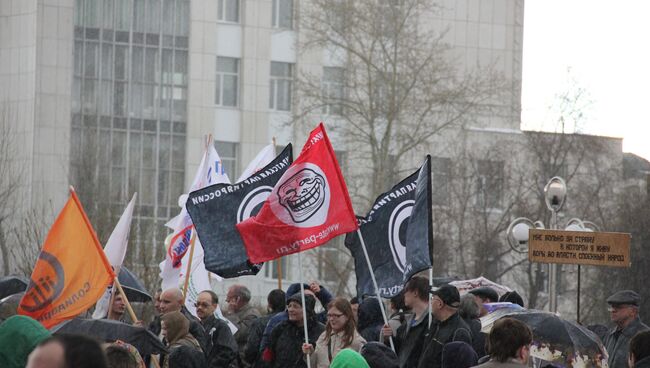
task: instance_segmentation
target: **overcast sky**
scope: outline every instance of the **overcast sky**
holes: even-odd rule
[[[650,0],[525,0],[523,70],[522,113],[522,125],[523,129],[555,128],[547,108],[554,103],[554,96],[567,90],[567,80],[572,77],[578,86],[586,90],[592,103],[582,124],[582,133],[624,137],[623,151],[632,152],[650,160],[650,116],[648,112],[650,101],[650,25],[647,18],[650,13]]]

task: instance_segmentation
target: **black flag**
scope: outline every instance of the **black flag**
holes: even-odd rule
[[[433,241],[432,228],[430,164],[430,155],[420,169],[396,185],[389,191],[380,195],[374,203],[371,210],[365,218],[359,217],[360,228],[378,284],[379,295],[386,298],[394,296],[400,292],[405,282],[414,274],[431,267],[431,249]],[[357,291],[358,297],[375,294],[370,273],[357,232],[347,234],[345,243],[352,253],[355,260],[355,268],[357,280]]]
[[[245,180],[235,184],[215,184],[190,193],[186,206],[204,250],[204,261],[206,269],[224,278],[231,278],[246,275],[254,275],[258,273],[263,264],[253,264],[249,262],[243,243],[235,225],[258,212],[276,184],[292,162],[292,147],[290,143],[275,159],[262,169]]]

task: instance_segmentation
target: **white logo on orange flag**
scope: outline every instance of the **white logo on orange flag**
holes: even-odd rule
[[[39,321],[47,328],[74,317],[86,310],[98,300],[115,277],[110,265],[74,191],[71,191],[71,195],[52,226],[48,234],[32,274],[30,284],[18,307],[18,314],[29,316]]]

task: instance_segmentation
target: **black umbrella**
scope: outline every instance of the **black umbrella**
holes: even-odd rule
[[[505,316],[525,322],[531,329],[533,333],[533,344],[530,355],[565,366],[580,365],[598,367],[608,360],[606,351],[597,335],[586,328],[571,321],[563,319],[552,313],[535,311],[512,314]]]
[[[131,302],[147,302],[152,301],[152,297],[148,292],[141,281],[129,270],[126,267],[122,266],[118,275],[118,279],[123,288],[127,298]]]
[[[29,283],[29,279],[21,276],[5,276],[0,278],[0,300],[10,295],[25,291]]]
[[[64,322],[52,328],[51,332],[55,334],[68,333],[90,335],[106,342],[113,342],[118,339],[133,345],[139,352],[143,356],[168,352],[162,342],[151,332],[144,328],[127,324],[119,321],[103,319],[90,319],[77,318]]]

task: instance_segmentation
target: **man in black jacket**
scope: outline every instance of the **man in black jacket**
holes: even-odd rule
[[[434,368],[438,368],[442,366],[442,351],[445,344],[455,341],[461,341],[471,345],[472,341],[470,329],[467,325],[460,317],[457,311],[460,303],[460,296],[457,288],[451,285],[444,285],[439,288],[435,288],[431,290],[432,297],[431,302],[431,312],[435,320],[430,329],[425,336],[425,344],[418,363],[418,367]]]
[[[216,317],[214,313],[218,306],[218,296],[211,290],[205,290],[198,294],[195,307],[202,326],[211,342],[210,350],[205,353],[210,368],[227,368],[236,365],[236,361],[238,350],[236,342],[230,329],[226,322]]]
[[[388,336],[393,336],[393,338],[400,368],[416,368],[422,352],[424,337],[428,329],[428,325],[429,315],[428,310],[429,288],[429,280],[423,277],[413,276],[406,284],[404,288],[404,302],[406,306],[410,308],[413,314],[413,318],[403,325],[394,334],[390,326],[385,325],[382,331],[385,343],[389,344]]]
[[[267,296],[267,315],[254,320],[249,331],[248,339],[245,348],[244,355],[245,361],[254,368],[260,368],[266,366],[261,358],[261,353],[260,349],[263,333],[269,320],[278,313],[282,313],[285,309],[286,303],[286,296],[284,291],[280,289],[273,289]]]

